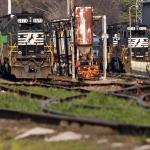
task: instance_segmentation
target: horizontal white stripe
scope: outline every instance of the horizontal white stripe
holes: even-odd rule
[[[31,44],[21,43],[18,43],[18,47],[19,45],[23,46],[24,44],[24,46],[27,45],[27,46]],[[33,44],[32,45],[40,45],[44,45],[44,43],[36,43],[38,44]]]
[[[19,32],[18,35],[22,35],[35,34],[43,34],[44,36],[44,32]]]
[[[26,40],[25,36],[24,38],[22,38],[18,37],[18,40]],[[44,38],[41,38],[37,37],[36,39],[40,40],[44,40]]]
[[[37,40],[39,39],[33,40],[36,42],[40,41],[44,42],[44,40],[42,39]],[[17,40],[20,41],[29,42],[25,40],[27,39],[21,39]]]

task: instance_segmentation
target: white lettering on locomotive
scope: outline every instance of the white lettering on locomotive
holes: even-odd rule
[[[140,48],[145,47],[143,48],[148,48],[148,38],[130,38],[132,39],[128,38],[128,47],[131,48],[129,47],[134,48]]]
[[[118,46],[118,42],[120,39],[120,35],[118,34],[114,34],[113,40],[113,44],[114,48],[116,46]]]
[[[44,45],[44,33],[43,32],[33,33],[34,32],[27,33],[23,32],[25,33],[18,33],[18,45]]]

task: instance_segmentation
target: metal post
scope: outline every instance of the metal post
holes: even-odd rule
[[[131,14],[131,7],[129,7],[129,24],[130,30],[129,31],[130,41],[129,39],[130,43],[129,46],[130,46],[129,50],[130,48],[130,65],[132,61],[132,53],[131,40],[132,34],[131,29],[132,25]]]
[[[67,34],[67,30],[65,28],[64,33],[64,42],[65,52],[65,56],[66,70],[68,77],[69,75],[69,61],[68,48],[68,43]]]
[[[71,14],[71,42],[72,56],[72,78],[74,81],[75,77],[75,53],[74,40],[74,0],[71,0],[71,9],[70,9],[72,13]]]
[[[67,16],[70,17],[71,15],[71,1],[69,0],[67,0]]]
[[[9,16],[12,12],[11,11],[12,8],[11,7],[11,0],[8,0],[8,14]]]
[[[103,32],[102,39],[103,37],[103,72],[104,74],[103,79],[105,80],[107,77],[107,37],[108,39],[107,31],[107,27],[106,16],[105,14],[102,18]]]
[[[136,4],[136,26],[138,23],[138,10],[137,1]]]
[[[4,63],[3,52],[3,40],[1,32],[0,33],[0,49],[1,59],[0,64],[2,65]]]
[[[61,67],[60,56],[60,52],[59,39],[59,31],[55,31],[56,41],[56,45],[57,55],[58,65],[59,71],[59,75],[61,75]]]
[[[132,29],[132,17],[131,13],[132,7],[135,7],[136,9],[136,27],[138,25],[137,22],[138,24],[137,19],[137,11],[138,7],[136,2],[136,5],[133,5],[129,7],[129,23],[130,31],[129,29],[130,33],[129,31],[130,41],[130,45],[129,43],[130,49],[129,47],[130,51],[130,65],[132,61],[132,49],[131,44],[132,32],[131,27]],[[132,67],[131,66],[131,68],[132,68]]]

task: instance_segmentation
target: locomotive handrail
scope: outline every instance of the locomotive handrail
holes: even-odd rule
[[[9,58],[10,65],[12,65],[11,56],[13,55],[11,55],[13,50],[15,50],[13,49],[17,47],[16,44],[16,43],[12,46],[13,45],[9,46],[10,50],[8,56],[8,60]]]
[[[53,50],[53,46],[52,45],[48,45],[46,42],[46,46],[43,47],[47,47],[50,53],[51,63],[52,67],[54,63],[54,57]]]

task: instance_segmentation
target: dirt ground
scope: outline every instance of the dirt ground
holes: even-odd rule
[[[112,91],[120,90],[123,88],[120,86],[113,85],[111,86],[96,86],[82,87],[82,88],[87,90],[99,92],[103,92]]]
[[[41,124],[37,124],[28,120],[18,121],[20,120],[10,120],[0,119],[0,139],[4,139],[7,140],[12,139],[18,135],[19,134],[23,133],[23,132],[35,127],[40,127],[57,130],[58,132],[71,131],[84,135],[86,135],[89,137],[83,141],[86,143],[90,143],[89,142],[97,146],[97,149],[99,150],[98,146],[99,148],[103,150],[138,150],[142,150],[143,146],[147,146],[147,148],[150,144],[149,142],[150,142],[149,138],[143,135],[143,136],[122,135],[115,131],[109,128],[94,126],[96,127],[90,126],[83,126],[81,127],[77,125],[79,124],[72,124],[68,126],[65,122],[63,122],[58,126],[54,126]],[[150,148],[149,146],[149,149],[143,149],[145,150],[149,150]],[[32,139],[34,138],[33,136]],[[42,138],[44,137],[39,137]]]

